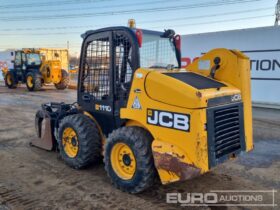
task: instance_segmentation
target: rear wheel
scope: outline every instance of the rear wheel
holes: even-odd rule
[[[124,127],[114,131],[109,137],[106,142],[104,159],[106,171],[112,182],[117,188],[123,191],[131,193],[139,193],[153,185],[156,177],[156,172],[153,159],[151,146],[152,140],[152,136],[145,130],[141,128],[137,127]]]
[[[59,146],[60,154],[62,158],[70,167],[78,169],[83,168],[89,165],[94,162],[100,161],[101,151],[101,137],[98,129],[95,123],[88,117],[82,114],[73,114],[75,115],[66,116],[62,121],[59,127],[59,138],[58,142]]]
[[[14,76],[11,72],[7,72],[7,74],[5,76],[5,84],[8,88],[12,89],[17,88],[17,83]]]
[[[62,77],[61,75],[61,81],[59,83],[55,84],[56,89],[62,90],[67,88],[69,84],[69,74],[64,70],[62,70],[61,73]]]
[[[27,72],[26,79],[26,85],[28,90],[31,91],[37,91],[41,89],[42,85],[42,83],[40,75],[37,73],[29,72],[28,74]]]

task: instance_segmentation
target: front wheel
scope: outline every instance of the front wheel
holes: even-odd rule
[[[68,87],[69,83],[69,75],[65,70],[61,70],[61,81],[59,83],[55,84],[56,89],[61,90],[66,89]]]
[[[82,114],[75,114],[73,115],[67,116],[64,118],[59,126],[59,131],[58,129],[59,136],[58,143],[61,157],[66,163],[68,165],[73,168],[78,169],[83,168],[89,165],[94,162],[100,161],[101,151],[101,137],[98,129],[96,124],[88,117]]]
[[[113,184],[119,189],[126,192],[133,193],[138,193],[143,191],[153,185],[156,177],[156,170],[154,166],[154,162],[151,149],[152,137],[145,129],[138,127],[123,127],[116,130],[111,134],[107,140],[105,147],[105,154],[104,156],[105,168],[109,177],[110,177]]]
[[[26,79],[26,85],[28,90],[31,91],[37,91],[41,89],[42,85],[42,83],[41,78],[39,74],[34,72],[29,72],[28,74],[27,72]]]
[[[12,89],[17,88],[17,83],[15,79],[14,74],[10,72],[7,72],[6,76],[5,74],[5,84],[8,88]]]

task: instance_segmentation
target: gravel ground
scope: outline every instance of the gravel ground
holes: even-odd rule
[[[198,207],[182,207],[177,204],[166,204],[166,194],[172,192],[178,192],[185,196],[191,192],[210,192],[210,190],[278,190],[275,194],[275,202],[279,206],[272,208],[279,209],[280,194],[280,153],[279,126],[277,122],[271,123],[267,121],[254,119],[254,128],[255,150],[247,154],[243,154],[237,159],[218,166],[208,173],[189,181],[171,184],[165,186],[158,184],[148,191],[138,195],[132,195],[121,192],[112,186],[106,174],[102,163],[84,170],[75,170],[67,167],[55,152],[50,152],[29,146],[29,142],[35,138],[34,116],[41,103],[52,101],[74,102],[77,94],[74,90],[57,91],[51,87],[47,87],[38,92],[28,92],[24,86],[11,90],[0,86],[0,161],[1,165],[0,172],[0,210],[5,209],[107,209],[179,209],[183,208],[194,209],[273,209],[270,207],[214,207],[210,206]],[[272,203],[271,193],[265,193],[263,203]]]

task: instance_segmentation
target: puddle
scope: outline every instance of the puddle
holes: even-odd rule
[[[243,165],[248,168],[252,168],[256,167],[261,168],[267,168],[275,161],[279,161],[280,159],[280,140],[263,140],[259,141],[254,142],[254,149],[252,152],[246,153],[241,154],[239,158],[237,159],[237,163]]]

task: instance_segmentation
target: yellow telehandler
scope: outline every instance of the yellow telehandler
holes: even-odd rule
[[[3,71],[4,76],[5,80],[5,85],[9,88],[16,88],[19,83],[25,83],[29,91],[35,91],[40,90],[43,84],[48,84],[53,83],[57,89],[64,89],[68,87],[69,81],[69,76],[67,71],[62,68],[60,58],[57,56],[55,60],[47,60],[45,55],[41,54],[40,50],[27,48],[29,49],[24,49],[15,51],[15,59],[13,60],[14,68],[9,70],[5,72]]]
[[[124,27],[110,27],[91,31],[82,34],[83,40],[79,72],[77,94],[77,102],[72,104],[58,103],[47,103],[42,105],[42,109],[37,112],[35,120],[36,130],[39,138],[31,142],[33,145],[49,150],[59,150],[61,156],[65,163],[76,169],[83,168],[99,160],[103,155],[106,171],[114,186],[126,192],[133,193],[138,193],[152,186],[156,178],[160,179],[163,184],[190,179],[206,172],[223,162],[228,161],[243,152],[253,150],[251,97],[250,84],[250,68],[249,59],[238,50],[216,49],[206,53],[185,69],[181,68],[180,36],[175,34],[174,30],[166,30],[162,32]]]

